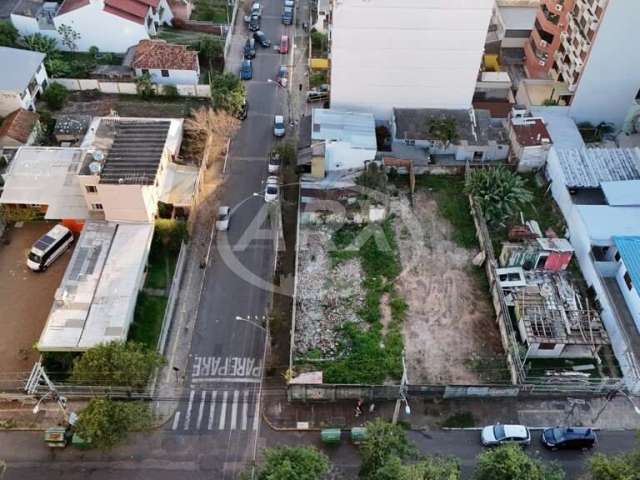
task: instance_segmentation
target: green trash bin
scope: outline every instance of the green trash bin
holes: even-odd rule
[[[352,443],[353,443],[357,445],[361,443],[366,437],[367,436],[367,432],[366,428],[362,427],[352,427],[350,436]]]
[[[337,428],[332,428],[330,429],[325,429],[321,431],[321,438],[322,442],[328,445],[334,445],[340,443],[341,439],[341,430]]]
[[[77,433],[74,433],[72,437],[71,443],[73,447],[81,449],[86,449],[91,448],[91,444],[90,441],[86,440],[78,435]]]

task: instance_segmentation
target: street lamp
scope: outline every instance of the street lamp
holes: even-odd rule
[[[38,413],[40,409],[40,405],[45,399],[51,395],[51,391],[49,391],[43,396],[39,399],[35,406],[34,406],[32,411],[34,415]]]
[[[408,381],[405,361],[404,350],[402,353],[402,360],[403,372],[401,382],[399,389],[399,397],[396,401],[395,407],[392,420],[392,424],[397,424],[398,419],[400,410],[401,403],[405,404],[404,410],[406,415],[411,415],[411,409],[406,396],[408,389],[407,385]]]

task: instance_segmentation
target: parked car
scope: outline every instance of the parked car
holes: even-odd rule
[[[253,38],[264,48],[268,48],[271,46],[271,42],[266,36],[264,32],[260,30],[258,30],[258,31],[254,33]]]
[[[243,51],[243,55],[245,59],[251,59],[255,58],[256,54],[256,43],[254,38],[248,38],[245,43],[245,45]]]
[[[284,0],[284,6],[287,7],[294,7],[295,4],[294,0]]]
[[[259,31],[261,27],[260,16],[256,15],[251,15],[248,25],[249,30],[253,32]]]
[[[255,2],[252,4],[251,11],[251,15],[261,16],[262,12],[262,7],[260,3],[259,2]]]
[[[279,153],[272,150],[270,153],[268,161],[268,173],[273,174],[277,174],[279,170],[281,162],[280,154]]]
[[[249,105],[248,101],[245,99],[244,103],[242,105],[239,110],[235,113],[235,117],[239,119],[240,120],[244,120],[247,118]]]
[[[269,203],[277,201],[279,196],[279,191],[278,178],[274,176],[269,176],[266,183],[265,188],[265,196],[264,194],[265,201]]]
[[[244,59],[241,64],[240,75],[241,80],[251,80],[252,78],[252,64],[251,60],[247,59]]]
[[[284,118],[282,115],[275,115],[274,118],[274,125],[273,130],[274,136],[279,137],[284,137],[286,131],[285,127]]]
[[[507,443],[515,443],[524,446],[528,446],[531,441],[531,435],[529,430],[527,427],[520,425],[509,425],[498,424],[490,426],[484,427],[481,432],[481,441],[484,446],[495,446]]]
[[[596,445],[597,439],[596,434],[591,428],[581,427],[557,427],[545,429],[542,434],[541,439],[544,446],[552,450],[563,449],[581,449],[583,450],[592,448]]]
[[[281,65],[279,68],[277,76],[277,81],[282,87],[286,87],[288,83],[288,70],[286,65]]]
[[[293,7],[289,6],[285,6],[283,9],[282,17],[281,17],[283,25],[290,25],[293,23],[294,11]]]
[[[219,231],[227,231],[229,226],[230,218],[231,214],[231,210],[229,206],[223,206],[219,207],[216,222],[216,229]]]
[[[280,41],[280,45],[279,50],[281,54],[285,54],[288,53],[289,49],[289,36],[287,35],[282,35]]]
[[[329,92],[325,92],[316,90],[311,90],[307,92],[307,102],[314,102],[328,100],[329,98]]]

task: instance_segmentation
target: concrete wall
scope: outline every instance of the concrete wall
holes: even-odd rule
[[[418,108],[470,108],[494,1],[492,0],[343,0],[334,4],[331,34],[331,100],[332,108],[372,112],[379,120],[390,120],[393,107]]]
[[[5,117],[12,112],[20,108],[27,108],[17,92],[8,92],[0,91],[0,116]]]
[[[135,83],[131,82],[110,82],[101,80],[87,79],[71,79],[55,78],[50,81],[59,83],[71,90],[98,90],[103,93],[116,94],[137,94]],[[180,85],[176,85],[179,96],[193,96],[210,98],[210,89],[209,85]]]
[[[138,185],[99,184],[99,197],[104,208],[105,220],[109,221],[130,222],[152,222],[158,205],[153,205],[153,195],[148,191],[151,187]]]
[[[600,25],[593,41],[592,47],[579,80],[575,94],[570,107],[570,115],[578,122],[588,121],[595,124],[605,121],[621,127],[640,87],[640,47],[640,29],[637,24],[640,17],[640,2],[636,0],[614,0],[609,2]]]
[[[169,76],[167,77],[162,76],[162,69],[147,69],[154,83],[164,85],[197,85],[199,81],[199,71],[193,70],[168,70]],[[142,69],[135,69],[136,76],[142,75]]]
[[[625,273],[627,273],[627,269],[622,259],[619,262],[619,268],[616,277],[618,285],[624,297],[630,312],[633,316],[636,327],[640,333],[640,296],[637,289],[640,286],[632,285],[631,289],[628,288],[624,278]]]

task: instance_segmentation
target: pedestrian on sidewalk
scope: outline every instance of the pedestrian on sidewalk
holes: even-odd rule
[[[363,401],[362,399],[359,399],[357,402],[355,410],[355,416],[356,418],[362,415],[362,411]]]

